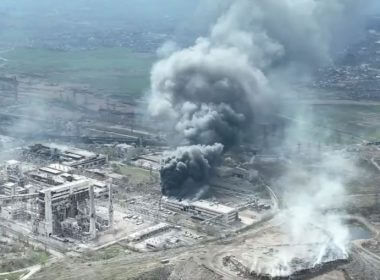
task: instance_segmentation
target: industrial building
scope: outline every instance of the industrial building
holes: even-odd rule
[[[169,225],[165,223],[160,223],[158,224],[147,228],[141,231],[135,233],[129,236],[129,238],[130,240],[135,242],[143,240],[148,238],[159,233],[170,230],[172,227]]]
[[[35,144],[25,149],[24,154],[28,156],[35,156],[42,157],[46,159],[50,159],[56,161],[65,166],[76,168],[92,168],[104,165],[108,162],[107,156],[93,153],[89,151],[59,145],[53,144]]]
[[[135,166],[141,168],[153,171],[159,171],[159,170],[162,165],[163,160],[162,155],[161,153],[151,153],[153,154],[141,155],[140,155],[132,160],[130,164]]]
[[[185,200],[181,201],[173,199],[167,197],[163,197],[161,202],[161,206],[169,210],[179,212],[183,212],[188,214],[195,218],[202,220],[208,220],[222,223],[227,225],[232,223],[238,220],[238,211],[234,208],[224,205],[204,200],[192,201],[187,201]]]
[[[74,229],[73,222],[74,221],[76,225],[79,219],[81,221],[85,220],[90,222],[88,223],[84,222],[81,228],[88,229],[89,234],[93,237],[96,237],[95,218],[94,191],[88,180],[81,180],[79,181],[45,189],[39,192],[38,197],[38,212],[39,214],[36,223],[38,223],[37,228],[39,233],[48,236],[62,232],[62,228],[66,228],[69,223]],[[89,199],[89,206],[86,204]]]
[[[15,160],[7,161],[1,171],[5,175],[0,185],[0,217],[4,219],[23,222],[31,225],[31,232],[38,235],[59,239],[63,237],[84,240],[95,238],[97,231],[101,231],[112,227],[113,221],[112,195],[111,188],[112,182],[106,177],[101,181],[87,177],[83,173],[83,168],[104,165],[108,160],[106,156],[92,153],[87,151],[70,148],[66,148],[59,150],[55,147],[37,144],[28,148],[29,155],[39,156],[47,160],[47,162],[57,161],[41,167],[30,168]],[[100,216],[96,214],[95,198],[108,197],[108,217]]]

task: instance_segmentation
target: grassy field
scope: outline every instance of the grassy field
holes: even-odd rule
[[[150,70],[157,57],[153,54],[134,53],[127,48],[101,48],[96,50],[76,51],[62,51],[43,49],[18,48],[2,53],[0,55],[8,60],[7,64],[0,72],[20,74],[35,74],[40,75],[52,82],[68,82],[88,85],[92,89],[99,93],[115,97],[131,96],[135,97],[140,95],[149,88],[149,80]],[[307,110],[312,116],[312,132],[309,127],[305,134],[311,136],[313,140],[317,139],[321,142],[332,143],[345,143],[356,142],[360,139],[380,140],[380,105],[327,104],[310,106]],[[311,121],[301,113],[296,119]],[[336,129],[348,133],[346,134],[336,135]]]
[[[326,106],[318,106],[314,107],[314,115],[316,115],[318,123],[324,126],[344,131],[353,135],[354,136],[369,140],[380,140],[380,106],[374,105],[375,106],[355,105],[330,105]],[[350,138],[349,136],[344,138]]]
[[[117,165],[119,166],[115,166],[115,171],[123,175],[128,177],[130,181],[129,180],[130,183],[135,185],[147,183],[151,183],[151,179],[152,180],[150,171],[140,168],[132,166],[126,165]],[[153,174],[152,176],[158,176],[157,174]]]
[[[8,272],[17,270],[21,269],[38,264],[43,263],[44,263],[49,259],[49,255],[47,253],[40,251],[36,250],[36,251],[30,253],[29,255],[23,256],[22,257],[20,253],[20,257],[16,259],[6,259],[1,262],[0,268],[0,272]]]
[[[329,144],[344,144],[357,143],[364,140],[373,141],[380,141],[380,105],[332,104],[326,105],[316,105],[307,107],[303,113],[288,116],[300,123],[299,129],[302,131],[300,139],[308,139],[307,141],[324,143]]]
[[[112,259],[119,256],[124,256],[128,254],[130,254],[131,253],[121,246],[117,244],[105,248],[97,251],[90,251],[85,253],[81,256],[80,261],[84,262],[93,261],[103,261],[107,260]]]
[[[19,243],[13,244],[15,245],[0,248],[2,251],[2,257],[0,260],[0,273],[10,272],[29,267],[37,264],[46,263],[49,258],[50,257],[48,253],[42,250],[36,248],[25,246],[25,244]]]
[[[4,275],[0,275],[0,280],[18,280],[25,274],[27,273],[25,272],[19,272],[17,273],[11,273]]]
[[[68,52],[43,49],[17,48],[1,55],[9,61],[2,71],[7,73],[24,74],[33,74],[42,75],[52,82],[64,82],[86,84],[104,94],[120,96],[126,95],[135,96],[140,94],[149,87],[149,81],[150,69],[156,58],[154,54],[132,53],[129,49],[123,48],[103,48],[95,50],[75,51]]]

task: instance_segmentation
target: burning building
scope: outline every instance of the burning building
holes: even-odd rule
[[[208,183],[214,172],[214,168],[222,161],[223,145],[219,144],[211,146],[197,145],[178,148],[175,152],[169,154],[160,170],[162,190],[163,195],[176,197],[179,198],[199,196],[200,192],[204,192],[208,187]]]

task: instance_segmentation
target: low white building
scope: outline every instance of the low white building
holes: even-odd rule
[[[219,221],[225,224],[229,224],[235,222],[238,218],[238,211],[234,208],[221,204],[209,201],[203,200],[193,201],[189,201],[185,200],[181,201],[174,199],[163,197],[161,204],[164,208],[178,212],[186,212],[190,214],[194,217],[198,218],[202,220],[213,220]]]
[[[155,235],[171,229],[173,227],[168,224],[164,223],[160,223],[146,228],[130,235],[128,238],[129,241],[137,242],[151,237]]]

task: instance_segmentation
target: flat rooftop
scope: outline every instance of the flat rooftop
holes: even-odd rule
[[[57,163],[53,163],[48,166],[49,168],[61,171],[65,173],[68,173],[72,171],[73,169],[74,168]]]
[[[193,202],[192,201],[191,205],[196,207],[220,213],[227,214],[231,213],[236,212],[236,209],[225,205],[208,201],[204,200],[201,200]]]
[[[180,201],[175,199],[164,197],[163,196],[163,201],[185,206],[193,206],[202,209],[219,213],[224,214],[229,214],[237,211],[236,210],[236,209],[232,207],[226,206],[226,205],[210,201],[204,200],[192,201],[186,200]]]
[[[40,191],[41,193],[45,193],[48,191],[55,192],[59,192],[68,189],[85,188],[89,188],[90,184],[90,181],[86,179],[85,179],[77,181],[68,183],[61,185],[48,188],[46,188]]]
[[[56,175],[58,175],[62,173],[62,171],[48,167],[42,167],[40,168],[39,169],[39,170],[44,172]]]
[[[54,143],[47,143],[49,144],[44,144],[42,145],[53,149],[57,149],[62,152],[69,156],[77,157],[81,157],[88,158],[96,156],[96,154],[90,151],[88,151],[81,149],[64,145],[62,145]]]
[[[20,164],[20,162],[16,160],[10,160],[6,161],[6,164],[9,165],[16,165]]]

